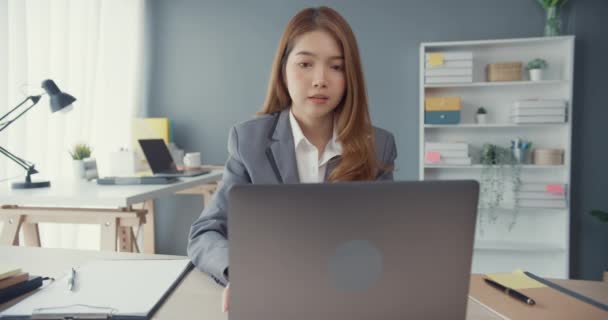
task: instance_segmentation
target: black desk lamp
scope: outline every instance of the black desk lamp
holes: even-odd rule
[[[16,163],[27,171],[27,175],[24,182],[16,182],[12,184],[12,188],[17,189],[24,189],[35,188],[50,187],[50,181],[32,182],[31,179],[31,175],[38,173],[34,164],[16,156],[4,148],[0,146],[0,152]],[[42,87],[50,97],[50,106],[52,112],[57,112],[71,105],[76,99],[72,96],[66,93],[61,92],[54,82],[51,80],[46,80],[42,82]],[[17,106],[0,118],[0,131],[2,131],[36,105],[40,100],[42,95],[37,95],[35,96],[29,96]],[[10,120],[3,122],[2,121],[15,111],[25,104],[29,100],[31,100],[32,104],[14,118]]]

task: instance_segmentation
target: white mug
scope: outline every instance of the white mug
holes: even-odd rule
[[[184,157],[184,165],[187,167],[197,167],[201,166],[201,156],[200,152],[194,152],[192,153],[187,153]]]

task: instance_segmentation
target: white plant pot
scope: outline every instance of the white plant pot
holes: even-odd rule
[[[487,114],[476,114],[475,117],[476,123],[481,124],[485,124],[487,120]]]
[[[530,71],[529,69],[530,80],[533,81],[541,81],[542,79],[542,69],[531,69]]]
[[[74,179],[83,179],[85,176],[85,165],[83,160],[73,160],[72,164],[73,166],[73,175]]]

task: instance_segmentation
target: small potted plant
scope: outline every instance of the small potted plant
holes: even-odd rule
[[[73,164],[74,174],[76,178],[85,178],[85,168],[84,159],[91,157],[91,149],[87,144],[81,143],[83,144],[76,144],[69,152],[73,160]]]
[[[538,81],[542,80],[542,70],[548,67],[548,63],[543,59],[537,58],[532,60],[527,63],[526,68],[529,72],[531,82],[532,81]]]
[[[476,112],[475,117],[476,123],[481,124],[482,124],[486,123],[487,119],[487,112],[485,108],[483,107],[479,107]]]

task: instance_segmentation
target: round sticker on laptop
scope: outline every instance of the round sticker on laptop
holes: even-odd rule
[[[369,241],[365,240],[352,240],[339,244],[336,248],[334,255],[329,259],[329,270],[330,278],[335,288],[339,290],[350,291],[363,291],[373,286],[381,277],[383,270],[383,260],[381,252]]]

